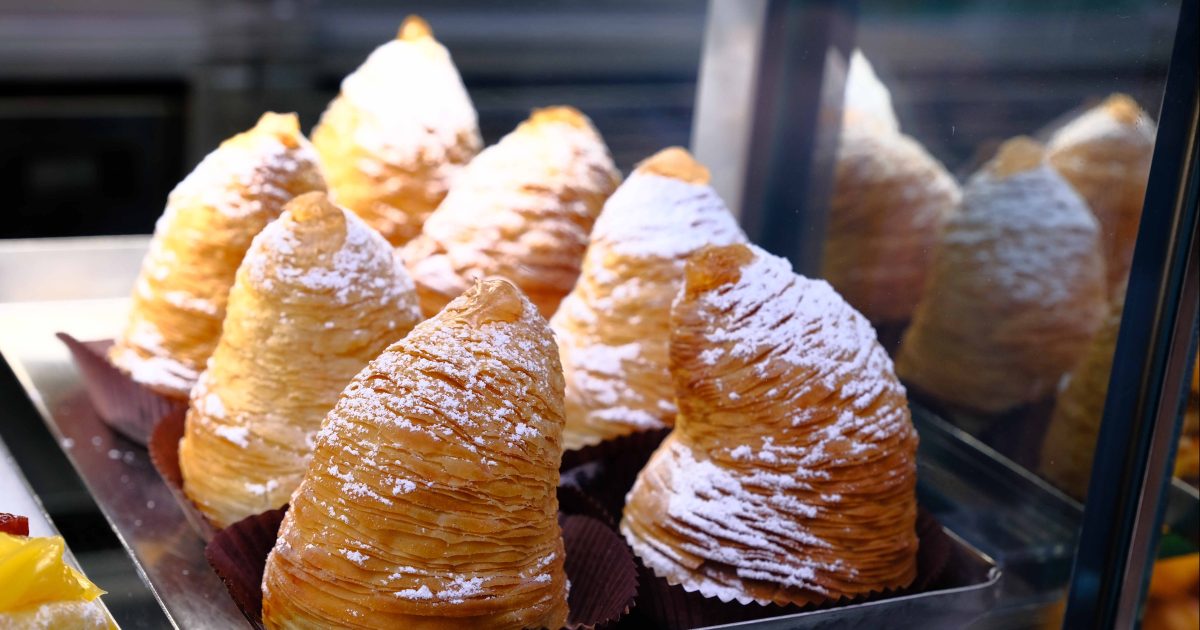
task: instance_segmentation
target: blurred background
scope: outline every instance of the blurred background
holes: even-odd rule
[[[209,0],[48,0],[36,2],[0,0],[0,184],[6,192],[0,238],[149,233],[171,187],[223,138],[251,126],[263,110],[296,111],[310,130],[341,81],[375,47],[393,37],[405,14],[423,14],[452,53],[476,105],[485,142],[494,142],[536,106],[566,102],[591,115],[624,170],[666,144],[688,144],[708,5],[702,0],[427,1]],[[1178,3],[1121,0],[1046,2],[920,1],[860,1],[856,38],[892,91],[903,126],[954,172],[963,175],[1005,137],[1039,130],[1068,112],[1118,90],[1128,92],[1156,115]]]

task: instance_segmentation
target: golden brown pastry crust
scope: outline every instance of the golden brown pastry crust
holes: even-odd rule
[[[726,601],[805,604],[906,586],[916,577],[916,438],[904,392],[870,324],[824,283],[794,275],[788,263],[751,245],[703,249],[688,261],[684,289],[672,310],[671,369],[680,411],[675,428],[641,472],[628,498],[620,530],[645,564],[668,582]]]
[[[567,616],[564,548],[558,525],[556,490],[561,451],[563,381],[552,334],[534,306],[509,282],[497,279],[481,282],[372,361],[352,382],[325,421],[308,472],[292,500],[264,574],[263,620],[267,628],[320,628],[343,625],[359,628],[560,628]]]
[[[1124,302],[1124,290],[1120,289],[1114,298],[1107,318],[1091,342],[1085,355],[1066,380],[1065,386],[1057,399],[1042,447],[1039,470],[1053,484],[1079,500],[1084,500],[1090,483],[1094,453],[1104,412]],[[1178,444],[1174,470],[1175,476],[1193,481],[1200,476],[1200,424],[1197,412],[1198,394],[1193,390],[1189,394],[1184,421]]]
[[[842,129],[836,161],[833,194],[823,255],[822,276],[873,323],[904,323],[910,318],[925,285],[939,231],[962,199],[958,184],[945,168],[913,138],[872,125],[849,123]]]
[[[1075,189],[1085,200],[1099,221],[1102,229],[1109,290],[1113,294],[1127,279],[1145,195],[1156,130],[1154,123],[1132,98],[1123,94],[1114,94],[1099,105],[1087,111],[1058,130],[1049,142],[1047,160]]]
[[[324,193],[313,192],[292,200],[281,216],[258,235],[246,255],[229,298],[223,334],[197,386],[193,388],[179,458],[186,494],[215,525],[221,528],[248,516],[284,505],[301,480],[320,424],[352,377],[387,346],[405,336],[421,318],[414,287],[386,241],[358,217],[330,203]]]
[[[113,363],[137,381],[171,397],[186,398],[216,344],[221,331],[227,297],[237,269],[254,236],[281,212],[283,205],[299,194],[326,190],[314,150],[300,132],[296,115],[265,113],[253,129],[230,138],[206,158],[171,192],[135,285],[129,322],[109,354]]]
[[[430,317],[479,278],[497,276],[510,279],[528,295],[545,317],[550,317],[575,283],[592,226],[604,202],[621,180],[602,139],[584,115],[570,107],[552,107],[538,110],[495,145],[486,149],[466,168],[447,197],[427,221],[421,234],[404,248],[404,258],[418,288],[424,313]]]
[[[402,24],[396,39],[376,49],[366,61],[342,83],[341,93],[332,101],[313,131],[313,143],[318,151],[337,202],[354,210],[395,245],[401,245],[419,234],[422,224],[446,195],[452,181],[482,147],[475,110],[448,52],[435,38],[427,22],[412,15]]]
[[[1025,137],[1005,142],[998,154],[965,186],[962,210],[948,220],[940,238],[928,284],[898,351],[897,372],[910,384],[952,406],[992,414],[1049,397],[1061,378],[1080,358],[1103,319],[1107,300],[1098,224],[1080,197],[1044,161],[1041,147]]]
[[[641,163],[606,203],[594,229],[579,279],[550,322],[558,341],[566,384],[566,449],[577,448],[637,431],[672,426],[676,412],[668,367],[671,303],[681,287],[685,257],[707,244],[722,245],[745,241],[745,237],[722,200],[708,184],[708,171],[681,148],[667,148]]]

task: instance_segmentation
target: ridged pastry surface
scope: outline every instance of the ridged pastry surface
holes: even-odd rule
[[[794,275],[788,262],[749,245],[702,249],[688,261],[683,289],[672,310],[671,368],[679,409],[677,425],[641,472],[628,498],[620,529],[644,564],[669,582],[723,601],[805,604],[906,586],[916,577],[916,438],[903,389],[870,324],[840,298],[827,283]]]
[[[668,367],[671,305],[682,283],[684,263],[688,255],[707,244],[723,245],[745,241],[745,237],[727,207],[708,183],[708,171],[681,148],[669,148],[644,161],[607,201],[593,231],[580,278],[550,321],[558,340],[566,383],[566,426],[564,437],[566,448],[577,448],[641,430],[672,426],[676,411]]]
[[[901,132],[889,92],[861,51],[855,49],[849,65],[843,108],[842,124],[835,160],[834,185],[824,246],[821,274],[848,302],[875,324],[904,325],[910,318],[925,285],[939,231],[961,201],[959,184],[917,140]]]
[[[1045,162],[1042,147],[1027,138],[1017,138],[1003,144],[997,156],[967,182],[961,211],[948,221],[941,236],[927,287],[899,349],[897,371],[908,383],[952,406],[985,413],[1000,413],[1051,395],[1061,378],[1079,360],[1104,317],[1107,301],[1099,225],[1079,195]]]
[[[435,39],[429,25],[414,15],[405,21],[395,39],[377,48],[360,67],[344,79],[340,94],[330,104],[312,134],[336,201],[356,212],[397,246],[418,235],[426,218],[444,198],[453,180],[482,147],[476,111],[447,49]]]
[[[421,319],[414,286],[385,239],[353,214],[332,204],[323,193],[315,192],[298,197],[256,237],[241,266],[230,294],[223,333],[206,369],[192,393],[179,455],[186,493],[213,523],[222,527],[254,514],[284,505],[301,480],[320,424],[351,379],[386,347],[405,336]]]
[[[550,317],[576,281],[590,232],[603,204],[621,180],[603,140],[584,115],[570,107],[552,107],[538,110],[495,145],[488,148],[469,164],[437,210],[426,221],[422,234],[404,248],[404,257],[420,293],[423,311],[430,317],[477,280],[495,275],[513,281],[537,305],[545,317]]]
[[[1109,291],[1112,295],[1127,279],[1147,185],[1156,132],[1154,121],[1126,94],[1114,94],[1103,102],[1070,121],[1055,133],[1048,144],[1048,161],[1085,200],[1099,221],[1103,232],[1103,247],[1107,266]]]
[[[1043,444],[1040,459],[1040,470],[1052,483],[1077,499],[1083,500],[1087,492],[1096,442],[1098,437],[1121,319],[1123,300],[1122,294],[1113,304],[1102,326],[1090,342],[1085,354],[1066,380],[1066,385],[1058,395]]]
[[[263,616],[267,628],[360,628],[560,628],[567,616],[563,544],[557,520],[556,490],[561,452],[563,379],[552,334],[532,303],[510,282],[496,279],[482,281],[385,351],[354,378],[324,422],[309,469],[293,498],[265,572]]]
[[[253,129],[228,139],[206,157],[169,195],[164,214],[158,221],[134,288],[130,319],[110,353],[112,361],[139,382],[164,393],[185,399],[218,341],[228,296],[238,267],[254,236],[281,213],[283,206],[296,195],[326,189],[314,149],[301,134],[295,114],[264,114]]]

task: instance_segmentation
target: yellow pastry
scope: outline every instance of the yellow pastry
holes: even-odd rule
[[[362,628],[561,628],[567,617],[564,547],[557,520],[556,490],[561,452],[563,382],[552,333],[532,303],[509,281],[494,279],[482,281],[373,360],[351,383],[323,424],[311,463],[283,521],[277,543],[268,558],[263,584],[263,620],[267,628],[357,627]]]
[[[669,317],[671,303],[681,286],[685,257],[706,244],[725,245],[746,240],[726,206],[709,184],[709,172],[682,148],[668,148],[643,161],[608,200],[594,228],[579,279],[550,322],[557,338],[566,382],[566,425],[564,436],[566,449],[577,448],[641,430],[672,426],[676,412],[668,368]]]
[[[552,107],[536,111],[496,145],[486,149],[467,167],[443,202],[427,221],[420,236],[406,246],[403,256],[417,285],[424,313],[430,317],[479,278],[498,276],[511,280],[537,305],[544,316],[549,318],[575,283],[592,226],[605,200],[621,180],[602,139],[585,116],[571,107]]]
[[[106,630],[117,628],[99,598],[105,593],[77,570],[64,562],[65,541],[60,537],[22,537],[0,532],[0,627],[10,630]]]
[[[846,300],[875,324],[908,322],[924,287],[937,237],[945,220],[951,217],[962,197],[957,182],[917,140],[900,132],[886,88],[876,78],[861,53],[856,53],[850,65],[844,118],[836,158],[834,186],[823,253],[822,274]]]
[[[794,275],[788,262],[752,246],[738,245],[702,249],[688,261],[683,289],[672,309],[671,367],[679,413],[675,428],[641,471],[627,499],[620,531],[647,567],[670,583],[724,601],[801,605],[908,586],[916,576],[916,437],[903,389],[870,324],[825,283]]]
[[[1106,260],[1109,291],[1115,291],[1127,279],[1145,195],[1156,132],[1155,124],[1133,99],[1123,94],[1114,94],[1099,105],[1088,110],[1059,129],[1050,140],[1047,149],[1048,160],[1085,200],[1099,221],[1103,232],[1102,245]]]
[[[1085,355],[1065,380],[1065,385],[1058,395],[1042,447],[1039,469],[1042,475],[1068,494],[1080,500],[1085,500],[1090,481],[1094,454],[1105,407],[1124,302],[1123,287],[1113,298],[1107,319],[1091,341]],[[1198,394],[1192,389],[1185,408],[1185,415],[1176,453],[1174,475],[1186,480],[1194,480],[1200,476],[1200,424],[1197,412]]]
[[[476,112],[448,51],[435,38],[426,21],[412,15],[402,25],[395,40],[378,47],[358,69],[344,79],[339,96],[332,101],[313,131],[313,143],[318,151],[337,202],[355,211],[396,246],[417,236],[426,218],[442,200],[454,178],[481,148]]]
[[[215,525],[223,527],[253,514],[284,505],[301,480],[320,424],[352,377],[389,345],[403,337],[421,319],[413,285],[384,238],[355,215],[331,204],[323,193],[315,192],[296,198],[286,206],[283,214],[260,233],[245,257],[230,295],[222,336],[197,386],[193,389],[179,456],[186,494]]]
[[[955,407],[993,415],[1051,396],[1062,375],[1077,363],[1104,317],[1106,297],[1104,265],[1100,249],[1099,226],[1081,198],[1045,161],[1042,147],[1026,137],[1004,142],[997,155],[966,184],[961,211],[949,219],[940,238],[929,282],[901,344],[897,359],[897,373],[911,385]]]
[[[136,381],[174,398],[186,398],[215,346],[221,330],[228,293],[238,267],[254,236],[281,212],[283,205],[297,195],[326,189],[313,149],[301,134],[295,114],[264,114],[253,129],[228,139],[212,152],[170,194],[164,214],[158,221],[134,289],[130,316],[126,328],[109,353],[112,362]]]

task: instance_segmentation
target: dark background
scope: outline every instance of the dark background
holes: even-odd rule
[[[263,110],[297,111],[309,130],[343,78],[376,46],[391,38],[406,13],[423,14],[453,54],[478,110],[485,141],[494,142],[536,106],[566,102],[591,115],[623,170],[662,146],[688,143],[708,3],[697,0],[630,0],[487,2],[480,0],[319,2],[315,0],[53,0],[38,2],[0,1],[0,189],[6,192],[0,211],[0,238],[150,232],[171,186],[224,137],[251,126]],[[1178,2],[979,2],[860,1],[857,39],[891,88],[903,126],[961,177],[1007,136],[1038,131],[1068,111],[1118,90],[1130,92],[1153,114],[1157,112]]]

